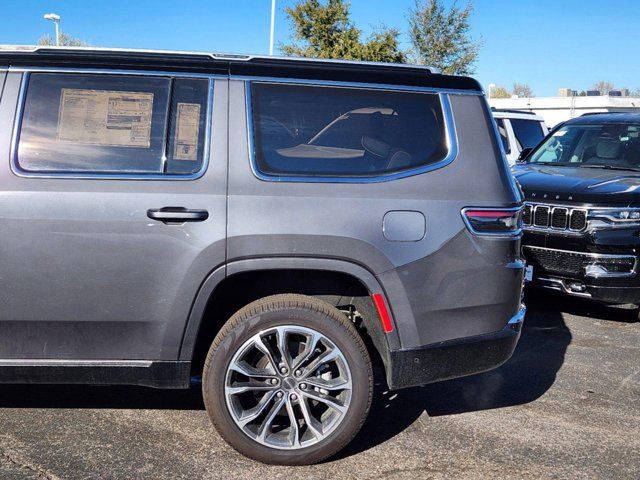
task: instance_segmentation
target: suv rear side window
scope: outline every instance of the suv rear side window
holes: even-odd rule
[[[260,83],[255,81],[251,86],[251,97],[256,165],[260,172],[271,175],[354,177],[383,175],[424,166],[444,160],[448,152],[442,109],[438,94],[371,89]]]
[[[193,173],[202,167],[209,80],[146,76],[57,73],[33,73],[29,76],[20,130],[16,164],[22,171],[42,173],[119,173],[134,174]]]
[[[519,149],[522,150],[525,148],[532,148],[538,145],[538,144],[545,136],[539,121],[518,119],[510,119],[511,124]]]

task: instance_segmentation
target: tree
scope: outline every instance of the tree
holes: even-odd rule
[[[514,96],[515,95],[521,98],[527,98],[534,97],[533,91],[528,84],[514,83],[512,91]]]
[[[473,73],[481,44],[471,38],[469,32],[470,28],[469,19],[474,9],[470,2],[462,9],[457,6],[457,0],[454,0],[453,6],[447,11],[440,0],[416,0],[415,7],[409,12],[409,32],[416,62],[437,67],[445,74],[468,74]]]
[[[491,88],[490,92],[489,97],[493,99],[500,98],[511,98],[511,93],[504,87],[500,86],[496,86],[496,87]]]
[[[59,46],[70,46],[79,47],[89,46],[89,43],[87,42],[71,36],[63,32],[59,32]],[[52,46],[56,45],[55,39],[48,34],[47,34],[40,37],[38,41],[38,45],[43,46]]]
[[[615,88],[613,84],[613,83],[606,81],[601,81],[603,80],[597,82],[593,85],[592,90],[596,90],[600,92],[600,95],[608,95],[610,91],[614,89]]]
[[[280,49],[285,55],[307,57],[337,59],[366,60],[384,62],[406,62],[406,56],[399,48],[399,32],[394,29],[378,28],[365,42],[361,42],[361,32],[350,20],[349,5],[342,0],[328,0],[326,4],[318,0],[300,0],[293,6],[285,9],[293,28],[292,40],[291,44],[280,45]]]

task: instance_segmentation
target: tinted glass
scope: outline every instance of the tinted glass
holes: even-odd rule
[[[532,148],[538,145],[538,143],[544,138],[544,134],[540,121],[516,119],[510,119],[511,125],[520,151],[526,148]]]
[[[101,75],[32,73],[29,78],[19,137],[17,163],[21,169],[29,172],[68,173],[126,173],[141,174],[190,173],[198,170],[202,163],[203,155],[208,84],[208,80],[118,75]]]
[[[498,129],[499,134],[505,151],[508,155],[511,151],[510,147],[507,133],[504,121],[503,119],[496,119],[496,122]]]
[[[626,124],[605,123],[601,124],[577,124],[565,125],[554,132],[530,157],[530,163],[546,163],[558,165],[567,165],[579,167],[635,169],[640,168],[640,124]]]
[[[167,162],[165,170],[168,173],[192,173],[200,169],[204,154],[206,126],[206,114],[208,95],[208,79],[186,79],[180,78],[173,81],[171,108],[170,133],[167,152]]]
[[[375,176],[415,168],[442,160],[447,153],[443,115],[437,94],[313,86],[253,83],[251,89],[256,164],[261,172],[271,174],[333,176]]]

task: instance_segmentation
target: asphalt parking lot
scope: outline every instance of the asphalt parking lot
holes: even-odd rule
[[[352,445],[337,459],[313,467],[295,468],[265,466],[245,459],[228,447],[210,426],[198,388],[187,391],[165,391],[126,387],[50,386],[0,386],[0,479],[56,479],[107,478],[129,479],[272,478],[395,478],[640,478],[640,323],[634,323],[633,311],[538,295],[528,299],[529,309],[521,342],[511,362],[490,373],[394,393],[378,392],[370,419]]]

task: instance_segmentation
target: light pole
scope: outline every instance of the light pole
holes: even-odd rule
[[[275,12],[276,0],[272,0],[271,3],[271,9],[270,32],[270,36],[269,55],[272,56],[273,54],[274,42],[274,38],[275,16]]]
[[[53,22],[55,26],[55,45],[59,47],[59,28],[60,16],[54,13],[49,13],[44,15],[44,19],[49,20]]]

